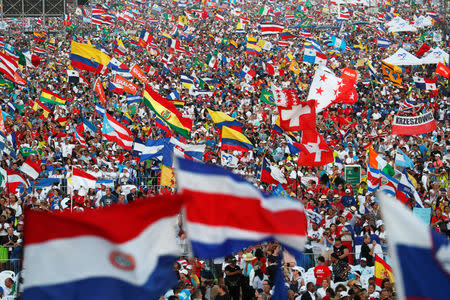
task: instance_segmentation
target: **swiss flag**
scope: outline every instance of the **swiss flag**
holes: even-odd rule
[[[436,68],[436,73],[437,73],[446,78],[449,78],[450,74],[450,68],[449,68],[440,62],[439,62]]]
[[[300,166],[312,166],[312,167],[325,165],[334,161],[333,153],[326,142],[320,134],[316,131],[303,131],[301,146],[301,152],[299,153],[298,164]]]
[[[309,130],[316,131],[316,102],[317,101],[313,100],[301,102],[295,105],[294,104],[287,107],[278,106],[279,113],[280,117],[280,127],[286,131],[292,131]]]
[[[325,109],[333,103],[338,102],[348,104],[354,104],[357,100],[357,95],[354,81],[338,78],[330,69],[323,65],[321,65],[317,70],[312,81],[307,100],[316,100],[318,104],[315,111],[320,112]]]

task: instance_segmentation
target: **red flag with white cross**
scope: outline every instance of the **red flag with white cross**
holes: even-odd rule
[[[312,167],[325,165],[334,161],[333,154],[327,143],[321,135],[316,131],[303,131],[302,133],[301,152],[299,153],[298,164],[300,166],[312,166]]]
[[[316,100],[311,100],[309,101],[303,101],[286,107],[278,106],[279,113],[280,119],[280,126],[283,130],[287,131],[316,130]]]

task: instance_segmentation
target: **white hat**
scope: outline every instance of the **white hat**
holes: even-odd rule
[[[382,220],[377,220],[376,222],[376,226],[377,228],[383,225],[384,224]]]
[[[340,292],[340,296],[339,294],[340,298],[342,298],[348,296],[349,296],[347,292],[345,291]]]
[[[349,189],[347,189],[346,188],[345,193],[350,193],[352,191]]]
[[[368,262],[366,261],[368,260],[364,257],[363,257],[359,260],[364,261]]]
[[[363,227],[370,225],[369,224],[366,220],[363,225]]]
[[[298,266],[295,266],[291,269],[294,270],[299,271],[300,273],[305,270],[303,268]]]
[[[178,272],[181,274],[183,274],[188,275],[188,271],[185,269],[183,269]]]

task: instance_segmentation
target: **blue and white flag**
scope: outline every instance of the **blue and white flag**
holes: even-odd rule
[[[232,168],[236,168],[238,167],[239,159],[231,154],[221,151],[221,165],[227,167]]]
[[[98,103],[96,103],[95,110],[95,112],[101,116],[103,116],[105,113],[105,108],[101,105]]]
[[[180,96],[178,92],[178,91],[175,90],[171,92],[167,97],[167,98],[172,100],[176,100],[180,98]]]
[[[344,40],[332,35],[330,35],[328,45],[329,47],[333,47],[342,50],[340,51],[344,51],[346,49],[347,45],[345,41],[346,40]]]
[[[11,101],[10,100],[7,104],[7,106],[11,109],[9,110],[15,111],[16,109],[16,108],[15,104]]]
[[[141,161],[155,159],[162,160],[163,156],[163,150],[169,140],[168,138],[162,138],[164,139],[154,140],[150,140],[150,139],[144,144],[141,142],[135,140],[133,147],[133,155],[138,156],[139,156]]]
[[[378,38],[377,41],[377,46],[380,47],[388,47],[392,44],[389,40],[385,39],[382,39]]]
[[[142,101],[142,97],[137,95],[127,95],[127,96],[126,100],[128,105],[135,103],[141,102]]]
[[[395,276],[395,281],[397,296],[398,299],[448,299],[450,294],[450,266],[449,262],[450,248],[450,242],[444,234],[437,233],[435,229],[426,224],[418,218],[406,207],[397,201],[393,200],[386,194],[380,193],[376,196],[380,201],[380,206],[386,230],[389,234],[388,244],[392,263],[391,265]]]
[[[395,165],[405,168],[409,168],[414,169],[414,163],[401,149],[397,148],[395,159]]]
[[[83,116],[81,118],[83,126],[84,132],[89,131],[93,134],[97,129],[95,125],[93,124]]]

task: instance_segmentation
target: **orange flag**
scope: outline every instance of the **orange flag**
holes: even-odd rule
[[[439,62],[436,68],[436,73],[437,73],[446,78],[449,78],[450,74],[450,68],[449,68],[440,62]]]
[[[140,65],[135,64],[131,67],[130,72],[130,74],[134,77],[140,81],[145,85],[149,85],[149,82],[147,78],[139,66]]]
[[[106,103],[106,99],[102,84],[100,78],[97,78],[96,82],[95,80],[94,91],[95,92],[97,93],[102,104],[105,105]]]
[[[350,68],[346,67],[343,71],[341,77],[343,79],[347,79],[356,82],[357,78],[357,74],[356,71]]]
[[[375,283],[377,286],[381,286],[383,280],[387,278],[388,278],[391,283],[395,282],[394,281],[394,278],[391,266],[385,262],[382,258],[377,255],[375,255],[374,273],[375,277]]]
[[[136,85],[129,81],[125,78],[121,76],[116,74],[114,77],[112,82],[121,86],[125,92],[132,94],[136,94],[137,92],[137,85]]]

